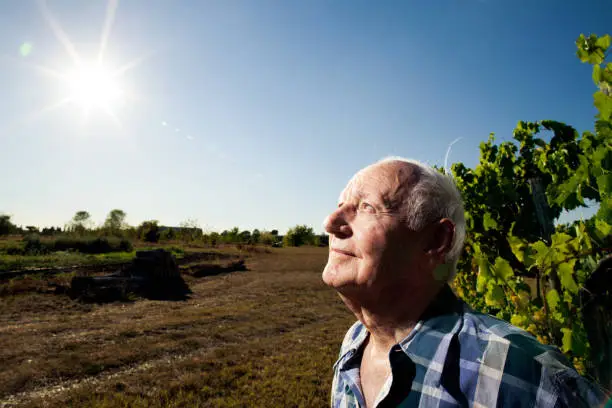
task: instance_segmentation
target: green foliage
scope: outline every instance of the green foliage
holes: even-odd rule
[[[283,245],[286,246],[295,247],[305,245],[315,245],[315,235],[312,228],[305,225],[298,225],[288,230],[288,231],[283,238]]]
[[[159,241],[160,237],[160,231],[157,220],[151,220],[149,221],[144,221],[137,229],[137,234],[140,239],[147,242],[155,243]]]
[[[19,233],[20,232],[18,227],[11,222],[11,217],[12,216],[3,214],[1,215],[0,216],[0,236],[4,235],[15,234]]]
[[[127,226],[125,221],[126,213],[122,210],[118,209],[114,209],[110,211],[104,223],[103,229],[106,234],[116,236],[122,236],[122,230]]]
[[[254,244],[258,244],[260,241],[261,236],[261,232],[257,229],[254,229],[251,234],[251,239],[253,243]]]
[[[129,252],[133,251],[133,244],[128,240],[115,237],[77,237],[65,236],[54,239],[48,239],[42,240],[38,234],[31,234],[23,238],[24,245],[21,255],[45,255],[53,252],[66,251],[74,251],[86,254],[100,254],[114,252]]]
[[[262,231],[260,235],[259,242],[264,245],[271,245],[269,246],[276,244],[279,240],[278,235],[268,231]]]
[[[505,319],[537,336],[540,341],[557,345],[583,371],[592,367],[589,357],[589,346],[580,313],[579,292],[594,267],[612,245],[612,199],[610,195],[612,188],[612,95],[609,91],[612,78],[612,64],[603,65],[610,46],[610,36],[580,36],[576,42],[580,59],[593,65],[593,79],[599,89],[594,96],[594,105],[598,110],[594,132],[585,132],[581,135],[572,127],[557,121],[519,122],[513,133],[514,141],[495,144],[493,135],[480,145],[480,161],[473,170],[460,163],[452,165],[452,172],[464,199],[468,232],[464,254],[458,266],[459,272],[454,284],[458,294],[475,308]],[[594,218],[556,227],[552,223],[562,212],[585,206],[585,200],[599,203],[600,208]],[[528,287],[527,280],[536,286],[535,292]]]
[[[86,234],[91,227],[91,215],[86,211],[82,210],[76,212],[71,221],[67,226],[67,230],[73,234],[82,236],[82,235]]]

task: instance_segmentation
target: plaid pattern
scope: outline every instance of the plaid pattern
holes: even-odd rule
[[[604,391],[580,376],[556,348],[539,343],[532,335],[497,318],[476,312],[455,296],[447,285],[409,335],[390,350],[391,374],[379,394],[375,407],[421,407],[425,408],[466,407],[603,407],[605,403]],[[340,357],[334,366],[331,404],[333,408],[366,407],[360,384],[359,369],[363,350],[362,346],[368,334],[366,328],[357,321],[347,332],[341,348]]]

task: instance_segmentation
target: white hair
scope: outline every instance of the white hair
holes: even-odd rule
[[[452,281],[457,271],[457,264],[463,248],[466,232],[466,226],[463,202],[461,195],[451,175],[442,173],[429,165],[415,160],[392,156],[380,160],[375,165],[397,161],[411,164],[417,168],[419,172],[416,184],[410,188],[409,196],[405,199],[406,220],[408,228],[418,232],[430,222],[444,218],[450,219],[454,224],[455,228],[450,250],[446,253],[443,271],[439,271],[447,281]]]

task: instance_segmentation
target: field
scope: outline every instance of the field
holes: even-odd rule
[[[231,248],[225,252],[246,257],[247,270],[202,277],[185,274],[185,279],[193,293],[185,301],[156,301],[137,298],[105,304],[81,303],[51,289],[48,283],[66,284],[74,273],[66,272],[55,275],[30,275],[0,280],[0,406],[154,407],[169,406],[235,407],[250,406],[316,407],[328,405],[333,363],[337,356],[343,335],[354,320],[335,293],[322,283],[320,275],[327,257],[327,249],[302,247],[241,252]],[[183,270],[196,267],[198,262],[183,263]]]

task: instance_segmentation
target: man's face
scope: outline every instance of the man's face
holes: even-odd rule
[[[404,203],[410,189],[418,179],[418,174],[411,164],[400,162],[391,162],[371,166],[357,173],[342,192],[337,209],[326,218],[325,227],[330,236],[330,249],[328,261],[323,273],[323,282],[346,294],[356,290],[360,292],[364,289],[373,294],[386,288],[401,280],[411,279],[409,270],[418,256],[418,234],[406,227],[406,209]]]

